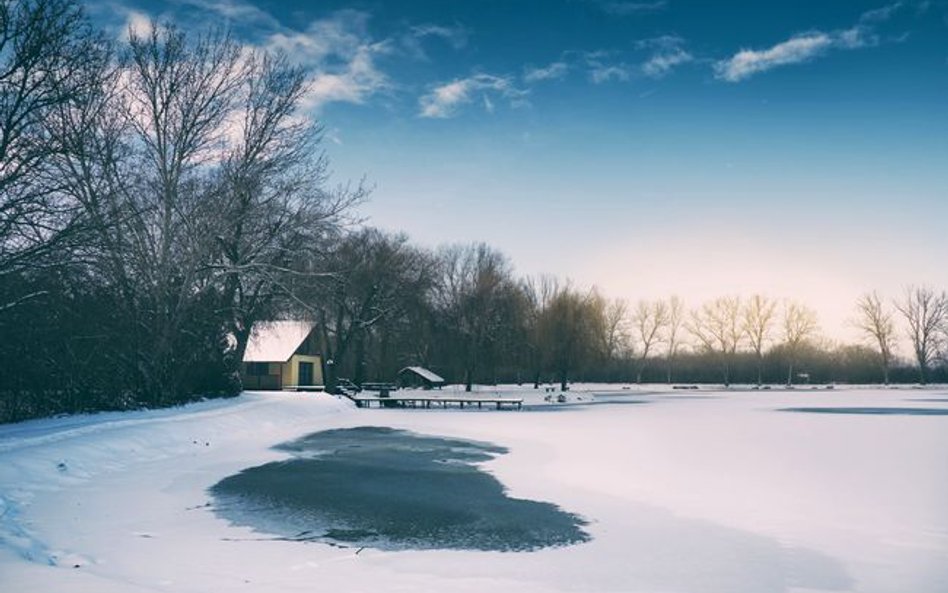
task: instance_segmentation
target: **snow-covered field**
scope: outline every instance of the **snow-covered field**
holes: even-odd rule
[[[207,402],[172,410],[80,416],[0,426],[0,592],[410,591],[463,592],[631,591],[748,593],[834,591],[944,593],[948,587],[948,416],[909,414],[823,414],[776,411],[788,407],[948,409],[948,390],[856,389],[777,391],[650,391],[634,389],[616,392],[610,399],[647,401],[644,405],[565,406],[555,412],[360,409],[324,394],[249,393],[235,400]],[[244,468],[287,456],[269,447],[320,429],[367,425],[493,442],[511,451],[485,464],[517,497],[553,502],[590,520],[591,543],[522,553],[451,551],[382,551],[273,540],[247,528],[230,526],[209,508],[208,486]],[[587,400],[602,386],[574,389],[569,397]],[[521,389],[534,401],[543,396]]]

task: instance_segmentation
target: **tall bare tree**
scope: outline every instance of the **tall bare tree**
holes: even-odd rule
[[[511,266],[506,256],[484,244],[467,245],[454,245],[443,247],[437,254],[440,278],[434,291],[435,307],[448,325],[448,329],[458,347],[466,391],[471,391],[476,374],[480,371],[485,360],[493,356],[504,332],[512,326],[511,314],[517,310],[517,300],[523,295],[513,278]]]
[[[391,320],[403,311],[408,300],[421,292],[427,291],[434,280],[432,265],[422,252],[409,244],[406,236],[389,234],[373,228],[365,228],[347,235],[332,248],[323,267],[329,271],[329,278],[317,278],[307,299],[307,308],[316,312],[319,329],[323,334],[324,354],[333,364],[327,365],[326,388],[332,392],[336,385],[336,373],[351,369],[353,378],[359,385],[364,380],[367,342],[375,329]]]
[[[622,359],[628,354],[630,337],[628,323],[628,302],[620,297],[608,301],[605,310],[605,334],[606,354],[608,359],[614,361]]]
[[[54,128],[57,112],[82,103],[97,89],[98,76],[108,58],[108,45],[93,30],[77,3],[69,0],[0,0],[0,280],[26,267],[34,268],[56,264],[47,257],[55,249],[76,235],[81,225],[80,208],[60,188],[56,176],[51,174],[51,160],[63,152],[62,139]],[[9,301],[0,303],[0,313],[39,294],[8,294]]]
[[[559,287],[551,299],[539,321],[541,341],[546,351],[545,358],[560,383],[561,390],[567,390],[573,373],[587,362],[596,346],[596,339],[593,329],[594,308],[590,305],[592,293],[583,293],[566,284]]]
[[[526,277],[521,284],[521,289],[527,300],[528,305],[526,312],[527,339],[526,343],[529,350],[529,364],[532,375],[534,389],[538,389],[543,371],[546,365],[547,348],[544,342],[545,334],[545,325],[548,315],[548,310],[554,298],[560,292],[560,282],[556,277],[549,275],[541,275],[534,277]]]
[[[678,354],[681,344],[681,330],[685,321],[685,308],[684,303],[678,296],[674,295],[667,300],[668,320],[666,338],[665,342],[666,346],[665,355],[666,359],[667,375],[666,379],[669,384],[672,382],[674,361]]]
[[[207,357],[230,370],[230,389],[236,389],[236,369],[255,320],[273,315],[274,298],[289,296],[299,273],[311,273],[312,256],[339,227],[345,210],[364,195],[364,189],[328,188],[325,160],[318,147],[320,129],[300,111],[306,85],[304,73],[288,64],[283,57],[249,52],[221,31],[190,35],[172,26],[154,22],[146,33],[131,31],[114,71],[103,79],[97,99],[81,109],[60,110],[65,149],[56,169],[63,187],[80,205],[95,239],[96,257],[90,258],[112,300],[116,318],[125,319],[115,351],[116,363],[154,404],[170,403],[182,394],[196,368],[209,367]],[[236,349],[227,348],[226,335],[236,338]]]
[[[774,324],[776,320],[776,301],[759,294],[755,294],[744,305],[742,317],[742,328],[755,355],[757,366],[757,386],[762,385],[764,351],[770,340]]]
[[[817,316],[814,310],[798,302],[790,301],[785,306],[782,322],[783,336],[783,345],[788,357],[788,370],[787,385],[792,385],[794,369],[802,347],[808,340],[814,336],[818,328]]]
[[[718,298],[702,305],[700,309],[693,310],[687,328],[704,351],[717,357],[720,361],[724,385],[730,385],[733,362],[744,335],[741,325],[741,301],[739,297],[732,296]]]
[[[894,312],[889,310],[875,291],[861,296],[856,303],[857,314],[855,325],[865,336],[873,341],[878,349],[879,359],[885,385],[889,385],[889,372],[896,343],[896,332],[894,320]]]
[[[943,292],[939,294],[933,288],[922,286],[911,286],[906,288],[901,299],[895,301],[895,307],[902,315],[907,325],[907,334],[911,342],[918,366],[920,383],[926,384],[930,366],[936,356],[941,345],[940,340],[948,322],[948,296]]]
[[[283,297],[299,302],[297,285],[308,287],[310,283],[296,281],[301,274],[329,276],[328,272],[300,262],[318,262],[330,239],[334,241],[353,206],[365,198],[367,191],[365,186],[328,188],[328,161],[320,147],[321,129],[316,121],[300,114],[300,105],[307,87],[306,72],[290,65],[282,54],[245,54],[246,70],[229,133],[235,138],[226,155],[207,204],[218,248],[218,256],[213,265],[224,284],[223,301],[229,305],[228,331],[236,338],[234,360],[241,359],[254,322],[263,317],[271,316],[275,303]]]
[[[636,382],[641,383],[643,373],[648,363],[648,358],[655,346],[666,339],[664,334],[669,321],[669,314],[668,305],[664,300],[646,301],[639,300],[631,317],[637,343],[638,361],[636,375]]]

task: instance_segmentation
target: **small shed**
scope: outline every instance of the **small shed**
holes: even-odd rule
[[[400,387],[421,387],[425,389],[441,388],[445,384],[445,380],[435,373],[425,368],[418,366],[412,366],[401,369],[398,373],[398,382]]]
[[[254,328],[244,354],[241,377],[243,388],[265,390],[296,389],[320,390],[324,385],[322,361],[312,323],[294,320],[262,322]]]

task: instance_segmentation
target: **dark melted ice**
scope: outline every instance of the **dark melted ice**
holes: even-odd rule
[[[508,497],[501,482],[475,465],[508,451],[492,444],[419,435],[382,427],[363,427],[319,432],[276,447],[293,454],[293,458],[250,468],[226,478],[211,488],[216,512],[232,522],[289,539],[388,549],[455,549],[497,551],[527,551],[588,541],[583,519],[550,503]]]

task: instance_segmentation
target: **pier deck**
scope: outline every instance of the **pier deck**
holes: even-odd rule
[[[497,410],[508,408],[522,410],[523,398],[491,396],[419,395],[402,396],[393,394],[387,397],[381,397],[374,395],[355,394],[348,396],[359,407],[371,407],[376,404],[380,407],[396,407],[431,408],[433,404],[445,408],[456,404],[462,408],[475,406],[480,409],[485,405],[493,405]]]

